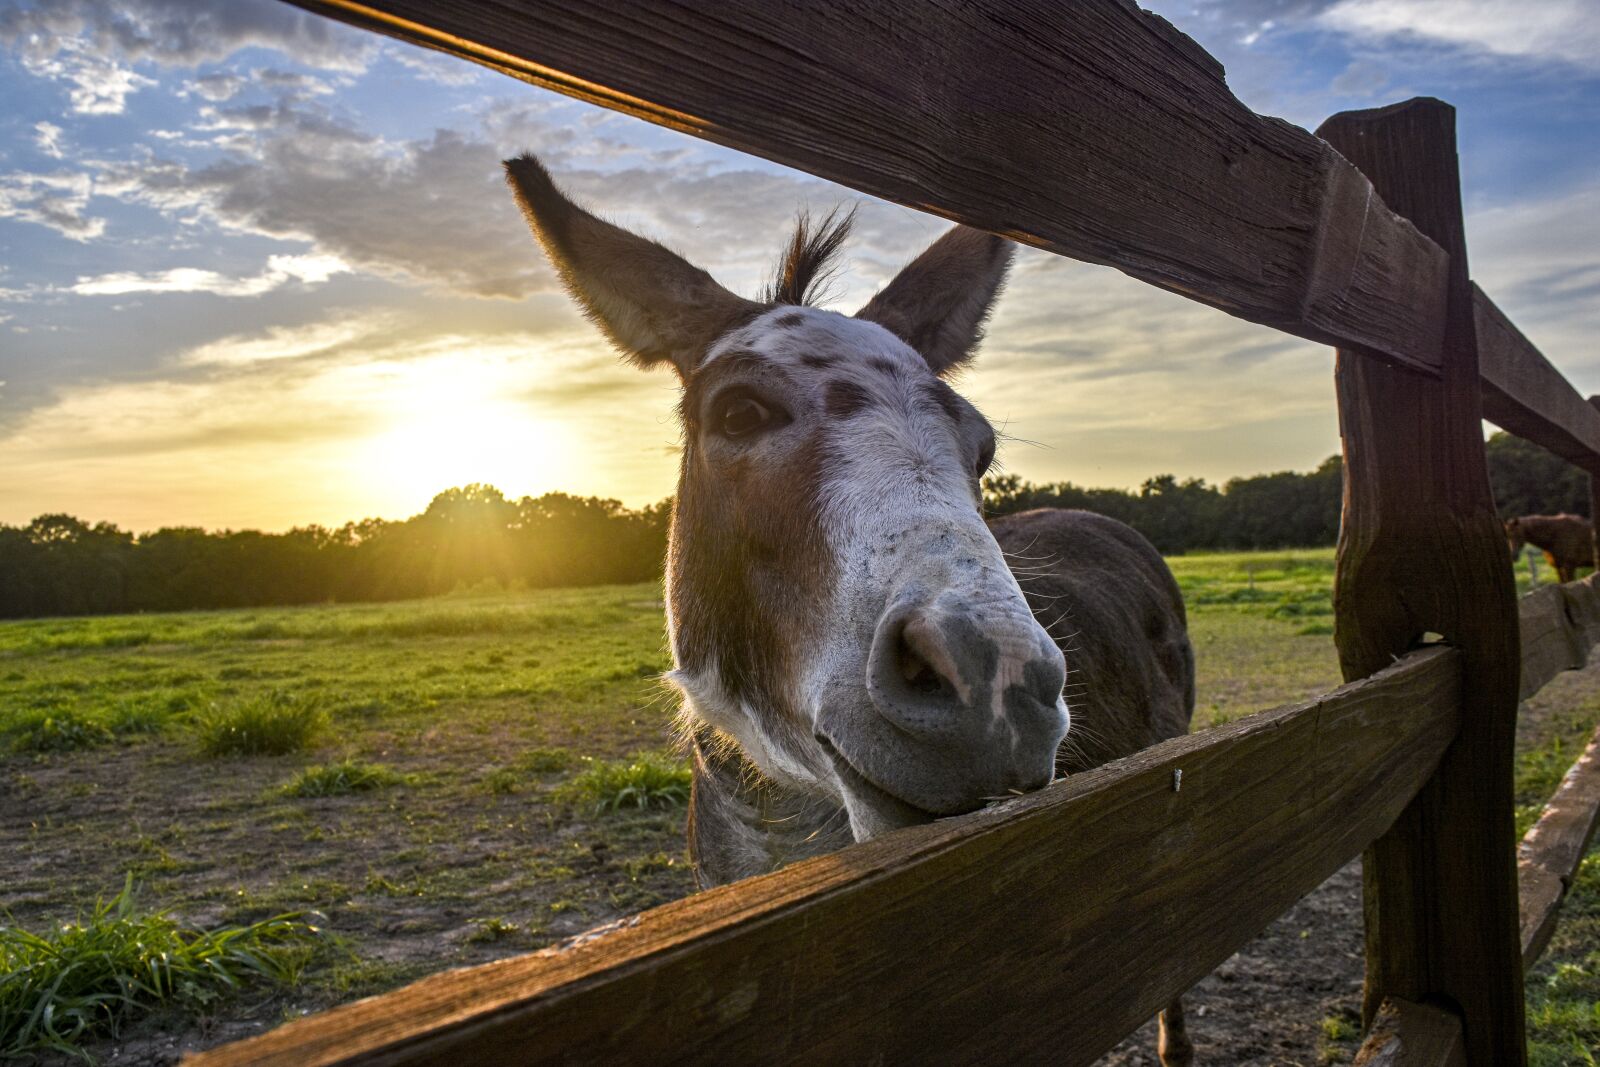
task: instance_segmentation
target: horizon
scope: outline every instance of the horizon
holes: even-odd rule
[[[757,289],[800,207],[861,206],[832,308],[851,312],[947,225],[942,220],[277,3],[63,0],[44,6],[0,2],[0,88],[14,104],[0,120],[0,523],[60,512],[133,530],[177,526],[268,531],[419,514],[443,485],[496,484],[512,499],[572,488],[637,509],[673,494],[678,450],[675,378],[628,368],[562,294],[500,179],[498,160],[532,148],[585,204],[673,246],[739,293]],[[1251,108],[1312,128],[1333,112],[1432,94],[1457,105],[1466,218],[1474,278],[1582,392],[1600,392],[1600,137],[1600,32],[1576,0],[1508,12],[1488,0],[1208,0],[1149,4],[1226,64],[1230,88]],[[1158,473],[1210,481],[1313,468],[1339,449],[1330,349],[1228,316],[1102,268],[1023,248],[974,369],[955,384],[1003,430],[1002,470],[1029,481],[1131,490]]]
[[[188,523],[170,522],[143,529],[125,526],[112,520],[63,511],[43,512],[22,521],[0,519],[0,527],[22,528],[39,519],[63,515],[91,526],[104,522],[125,533],[141,537],[167,529],[202,529],[209,534],[254,532],[277,535],[311,527],[319,527],[334,530],[371,521],[398,523],[419,517],[438,499],[450,493],[475,488],[488,489],[500,494],[506,502],[514,504],[524,499],[540,499],[546,496],[564,496],[581,500],[617,501],[628,511],[636,513],[673,500],[676,494],[670,492],[657,499],[634,504],[600,494],[557,487],[534,494],[507,493],[491,481],[470,481],[444,487],[429,495],[427,501],[412,514],[403,516],[352,516],[334,523],[309,522],[274,528],[243,526],[206,527]],[[1328,461],[1342,458],[1338,452],[1303,470],[1285,469],[1233,476],[1215,482],[1202,478],[1195,479],[1203,486],[1225,494],[1232,482],[1286,474],[1305,477],[1314,473]],[[1023,485],[1038,489],[1067,487],[1089,491],[1111,491],[1138,495],[1144,484],[1173,476],[1168,472],[1155,472],[1131,487],[1084,485],[1068,481],[1034,482],[1022,477]],[[999,471],[985,478],[985,484],[994,476],[1006,477],[1016,472]],[[1179,484],[1188,484],[1188,479],[1177,477]]]

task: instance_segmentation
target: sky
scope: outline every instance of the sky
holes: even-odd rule
[[[532,149],[581,202],[678,250],[741,294],[759,290],[799,208],[858,204],[859,221],[831,307],[852,313],[947,224],[818,179],[529,86],[465,62],[342,26],[272,0],[0,0],[0,386],[0,524],[58,511],[139,531],[174,525],[270,529],[416,514],[444,487],[489,481],[512,496],[560,490],[644,505],[672,493],[679,450],[674,377],[626,367],[573,309],[528,234],[500,177],[499,160]],[[1155,9],[1225,63],[1232,91],[1254,110],[1312,129],[1331,113],[1433,94],[1457,106],[1472,275],[1583,393],[1600,387],[1600,0],[1160,0]],[[1158,472],[1210,480],[1315,465],[1338,450],[1331,350],[1226,316],[1106,269],[1023,248],[979,359],[957,386],[1004,431],[1001,466],[1027,479],[1131,488]]]

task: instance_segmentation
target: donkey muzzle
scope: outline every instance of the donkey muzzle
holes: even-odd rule
[[[876,789],[933,816],[952,815],[976,809],[992,799],[1040,788],[1053,778],[1056,749],[1067,731],[1068,717],[1061,697],[1066,670],[1062,654],[1031,615],[1008,604],[971,605],[949,591],[935,597],[899,602],[884,613],[876,629],[866,667],[866,690],[870,706],[825,716],[818,724],[839,758]]]

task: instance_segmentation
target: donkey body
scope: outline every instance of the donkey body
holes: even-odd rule
[[[643,366],[668,363],[681,377],[684,446],[667,559],[668,627],[695,773],[688,838],[702,886],[754,875],[900,827],[968,811],[1187,731],[1194,700],[1193,658],[1179,589],[1161,558],[1141,536],[1121,523],[1088,513],[1044,510],[983,522],[979,482],[994,458],[995,436],[987,421],[942,379],[971,357],[1013,251],[1002,238],[957,226],[919,256],[854,317],[807,306],[810,289],[845,236],[849,220],[812,229],[802,220],[766,300],[742,300],[666,249],[595,218],[562,195],[536,160],[527,155],[506,164],[513,191],[569,291],[624,354]],[[1171,1067],[1191,1062],[1178,1001],[1162,1015],[1162,1058]]]
[[[1504,524],[1511,553],[1514,558],[1521,552],[1525,544],[1532,544],[1545,552],[1548,563],[1557,571],[1559,581],[1565,583],[1573,580],[1578,566],[1594,566],[1594,529],[1588,520],[1569,514],[1553,515],[1532,515],[1511,519]]]

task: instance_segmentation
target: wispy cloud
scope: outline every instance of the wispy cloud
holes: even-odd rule
[[[41,121],[34,124],[35,134],[35,146],[43,153],[55,159],[61,159],[63,155],[61,140],[64,131],[61,127],[47,121]]]
[[[105,218],[88,215],[87,211],[93,186],[90,176],[84,173],[63,171],[48,174],[21,172],[0,175],[0,219],[15,219],[47,227],[68,238],[82,242],[99,237],[105,231]]]
[[[86,49],[80,40],[64,41],[54,54],[42,55],[24,54],[24,65],[33,75],[67,83],[70,87],[68,94],[72,112],[85,115],[119,115],[125,110],[128,97],[137,90],[156,84],[153,80],[137,73],[132,69]]]
[[[180,96],[197,96],[213,102],[225,102],[237,94],[247,83],[245,78],[237,74],[226,72],[218,72],[205,75],[186,82],[179,91]]]
[[[1433,41],[1481,53],[1539,61],[1554,61],[1600,74],[1600,24],[1592,0],[1542,0],[1526,3],[1507,3],[1502,0],[1340,0],[1317,17],[1319,25],[1366,38],[1398,37]]]
[[[396,325],[394,315],[368,312],[353,317],[291,326],[274,326],[258,333],[230,335],[183,352],[175,360],[178,364],[191,366],[247,367],[269,361],[301,359],[335,354],[360,342],[369,342],[379,333],[391,333]]]
[[[293,281],[316,285],[350,269],[341,259],[325,254],[307,255],[275,255],[270,257],[264,270],[254,275],[243,277],[231,277],[215,271],[195,268],[175,268],[154,272],[118,272],[80,279],[68,289],[72,293],[88,296],[124,295],[134,293],[191,293],[200,292],[229,297],[259,296]]]

